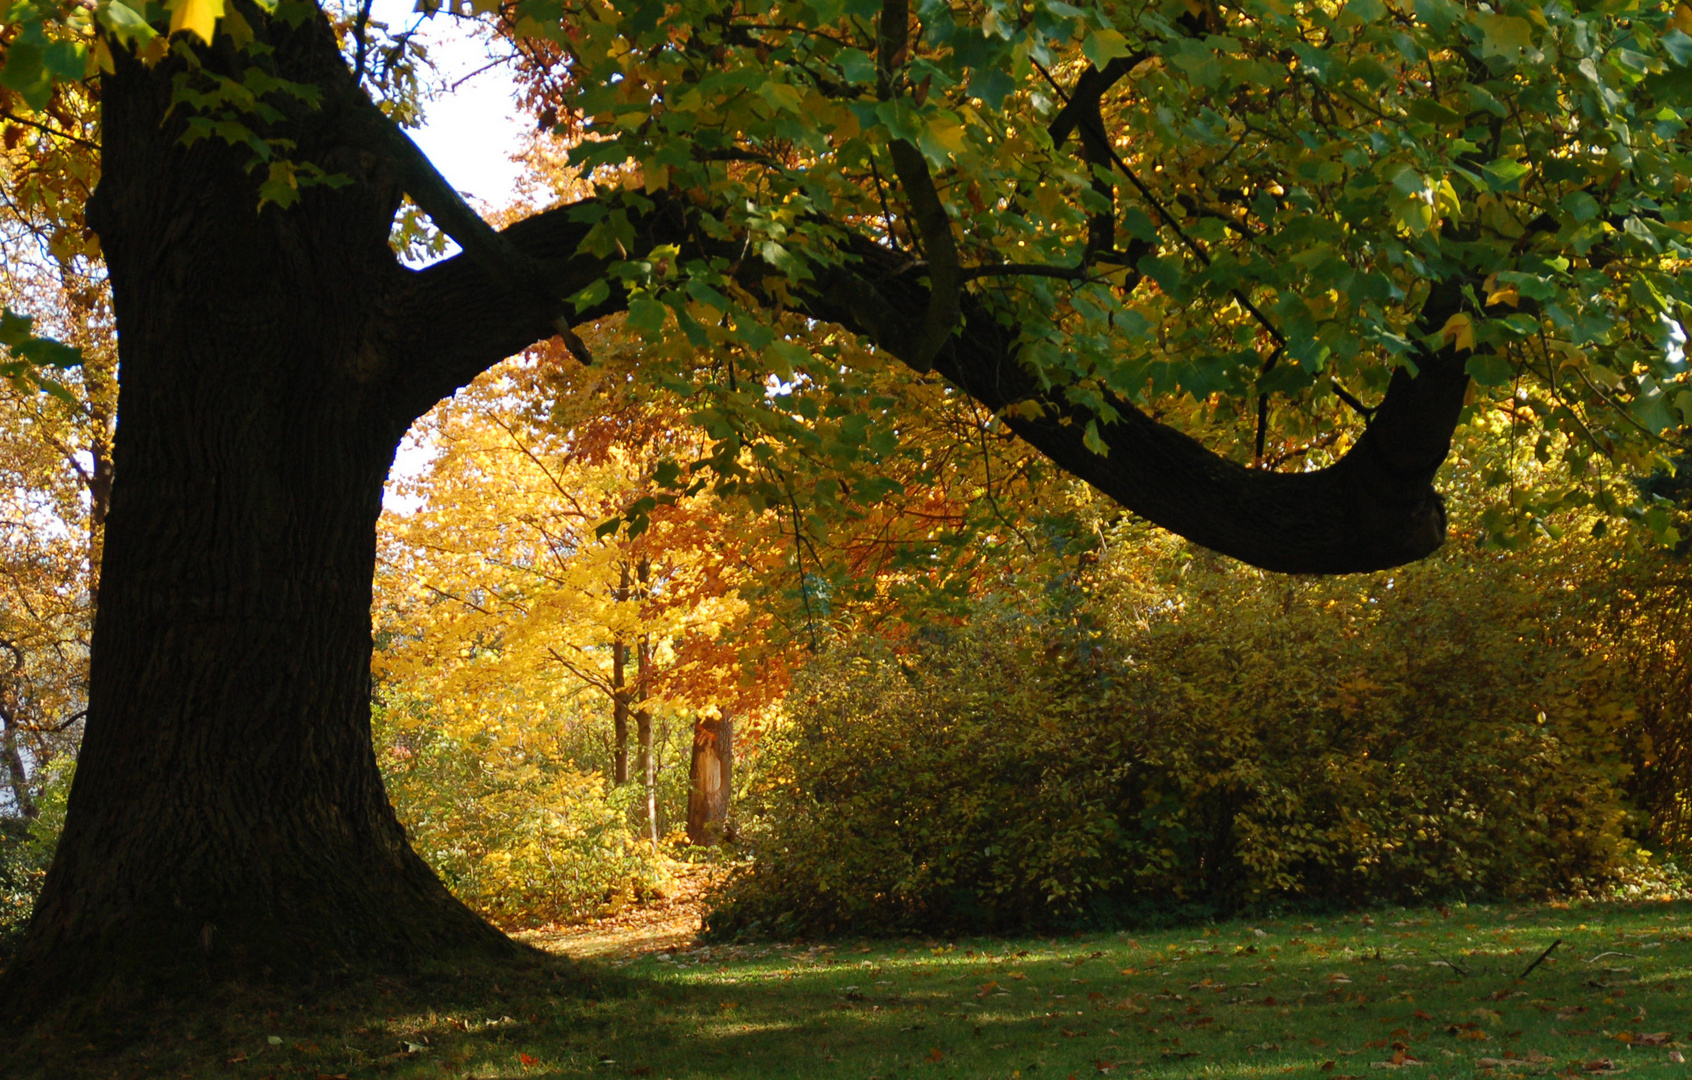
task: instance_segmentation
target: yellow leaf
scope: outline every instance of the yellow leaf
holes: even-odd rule
[[[1475,344],[1474,330],[1470,316],[1465,313],[1458,313],[1451,316],[1441,329],[1441,337],[1457,349],[1473,351]]]
[[[171,12],[170,33],[174,35],[179,31],[186,30],[195,34],[209,45],[215,32],[217,20],[223,16],[225,8],[225,0],[177,0]]]
[[[1692,36],[1692,8],[1685,4],[1680,4],[1675,9],[1670,21],[1670,26]]]
[[[670,179],[670,170],[668,166],[654,162],[644,164],[643,168],[644,178],[644,191],[649,194],[668,188]]]
[[[962,153],[965,148],[965,139],[966,129],[956,119],[941,113],[929,121],[927,130],[931,139],[946,150],[953,154]]]
[[[1436,208],[1441,215],[1448,216],[1455,216],[1461,213],[1461,202],[1449,178],[1441,180],[1435,191]]]

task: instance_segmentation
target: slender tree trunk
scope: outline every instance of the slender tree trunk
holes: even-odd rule
[[[658,832],[656,786],[657,765],[653,735],[653,716],[646,703],[650,685],[652,648],[649,635],[642,635],[637,651],[640,706],[636,712],[639,761],[645,785],[646,807],[646,819],[650,840],[656,852],[658,845]]]
[[[639,766],[644,780],[646,803],[646,821],[653,850],[657,850],[659,837],[657,816],[656,779],[657,764],[654,749],[652,714],[648,702],[653,689],[652,644],[650,634],[642,634],[638,642],[637,659],[636,700],[639,704],[636,713]],[[650,596],[650,561],[643,557],[636,565],[636,596],[643,604]]]
[[[210,140],[182,146],[181,110],[169,120],[171,62],[151,71],[123,58],[103,86],[105,177],[88,211],[107,255],[120,338],[122,386],[96,618],[85,734],[61,842],[17,960],[6,972],[0,998],[19,1010],[119,983],[195,986],[229,975],[305,978],[349,964],[402,965],[415,957],[463,948],[506,954],[515,947],[450,895],[410,846],[386,798],[370,738],[370,607],[381,488],[402,432],[428,398],[394,393],[384,320],[408,282],[386,246],[397,190],[368,175],[340,191],[313,190],[293,209],[260,209],[244,153]],[[345,88],[347,73],[321,21],[278,38],[276,60],[291,76]],[[362,158],[336,159],[312,127],[290,131],[301,149],[358,173]],[[333,118],[332,100],[310,124]]]
[[[626,674],[628,655],[628,644],[620,635],[612,643],[612,692],[614,738],[613,761],[613,784],[618,787],[628,782],[628,751],[630,704]],[[624,602],[629,598],[630,574],[627,562],[621,564],[619,585],[612,595],[617,602]]]
[[[687,832],[690,844],[712,846],[727,838],[727,822],[732,792],[733,744],[734,723],[732,715],[725,712],[716,717],[701,717],[695,724],[691,758]]]
[[[0,761],[4,762],[7,772],[7,778],[14,802],[21,816],[32,819],[38,815],[38,809],[35,804],[30,790],[29,777],[18,745],[15,727],[10,711],[2,711],[0,715]]]

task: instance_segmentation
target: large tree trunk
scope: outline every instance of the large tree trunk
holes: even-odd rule
[[[694,845],[712,846],[727,838],[727,821],[732,792],[733,738],[733,717],[725,712],[714,718],[702,717],[696,722],[692,747],[687,827],[689,842]]]
[[[454,899],[411,848],[386,798],[370,739],[370,605],[381,488],[400,436],[424,399],[396,393],[381,330],[407,280],[386,245],[397,190],[374,176],[341,191],[311,190],[299,207],[261,210],[242,152],[210,140],[182,147],[180,117],[165,121],[172,71],[125,63],[105,84],[105,178],[88,213],[102,239],[115,296],[122,365],[121,409],[92,654],[89,712],[65,830],[27,936],[0,998],[25,1008],[105,985],[323,971],[374,960],[390,964],[449,949],[514,950],[504,937]],[[319,25],[277,43],[291,77],[333,82],[339,58]],[[335,160],[317,127],[293,130],[302,154]],[[330,105],[311,124],[334,119]]]

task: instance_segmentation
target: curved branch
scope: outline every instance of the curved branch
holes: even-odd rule
[[[960,297],[961,326],[932,358],[933,369],[1003,418],[1009,428],[1060,466],[1146,519],[1209,548],[1263,568],[1286,572],[1337,573],[1383,569],[1426,557],[1445,540],[1446,513],[1431,481],[1447,454],[1468,382],[1462,358],[1449,348],[1417,357],[1418,373],[1398,369],[1365,432],[1341,460],[1322,470],[1291,474],[1255,470],[1216,454],[1192,438],[1150,418],[1122,397],[1108,399],[1120,418],[1098,428],[1108,454],[1094,453],[1082,439],[1093,413],[1069,401],[1020,364],[1017,328],[1002,325],[983,299],[965,290]],[[409,300],[412,359],[404,393],[416,416],[491,364],[553,333],[551,310],[530,291],[503,289],[472,261],[461,255],[418,274]],[[802,305],[808,315],[844,326],[920,371],[933,270],[860,235],[846,244],[853,263],[822,272]],[[512,226],[503,235],[530,258],[543,260],[562,287],[578,289],[601,277],[611,260],[582,255],[576,249],[600,207],[578,204],[549,211]],[[696,237],[688,211],[677,198],[657,198],[650,214],[630,216],[638,245],[678,244],[684,261],[722,246]],[[1438,328],[1462,303],[1457,287],[1438,286],[1419,317],[1423,327]],[[579,323],[621,309],[627,299],[615,290],[602,304],[575,317]],[[753,289],[763,266],[749,262],[743,277]],[[1037,405],[1034,419],[1009,406]]]
[[[1383,569],[1426,557],[1444,542],[1445,508],[1431,481],[1448,452],[1469,380],[1462,360],[1451,347],[1418,357],[1418,375],[1398,368],[1368,428],[1346,455],[1325,470],[1288,474],[1258,471],[1222,457],[1190,437],[1147,416],[1125,398],[1109,398],[1120,419],[1097,429],[1109,453],[1097,454],[1082,439],[1093,413],[1064,399],[1061,390],[1049,390],[1017,360],[1018,333],[1000,324],[978,299],[966,295],[963,330],[935,359],[934,369],[978,401],[999,413],[1008,427],[1065,470],[1088,482],[1140,516],[1206,547],[1266,569],[1289,572],[1340,573]],[[860,332],[898,358],[912,348],[908,327],[919,324],[927,290],[884,249],[860,242],[858,273],[838,273],[820,285],[811,313]],[[1461,301],[1456,287],[1443,287],[1425,304],[1420,322],[1437,328]],[[1035,419],[1009,406],[1038,405]]]

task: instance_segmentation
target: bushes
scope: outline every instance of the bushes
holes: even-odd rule
[[[656,890],[661,876],[656,856],[629,827],[631,804],[643,797],[636,784],[608,792],[601,774],[578,770],[568,758],[550,756],[541,739],[528,746],[503,745],[490,738],[455,739],[436,727],[404,723],[404,709],[378,708],[375,712],[375,738],[389,796],[416,849],[460,899],[505,929],[567,920],[587,914],[606,902],[643,896]]]
[[[1115,922],[1184,905],[1209,911],[1284,900],[1352,903],[1462,895],[1519,896],[1611,879],[1634,858],[1617,785],[1624,773],[1613,738],[1626,706],[1604,668],[1560,635],[1562,591],[1537,596],[1517,564],[1492,556],[1455,556],[1370,579],[1299,580],[1246,571],[1172,544],[1102,577],[1078,619],[985,608],[969,626],[922,636],[898,650],[873,642],[834,650],[811,666],[788,699],[793,722],[774,746],[748,834],[756,860],[726,891],[710,923],[716,933],[1024,929]]]
[[[62,828],[74,762],[66,756],[47,768],[37,800],[38,816],[33,819],[18,817],[0,817],[0,963],[4,962],[27,926],[35,902],[40,892]]]

